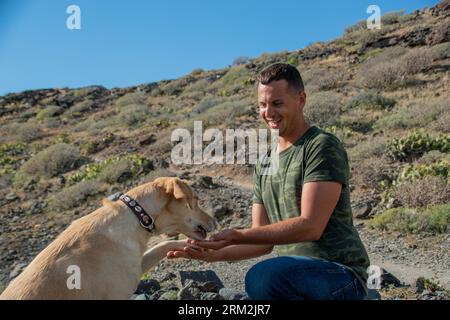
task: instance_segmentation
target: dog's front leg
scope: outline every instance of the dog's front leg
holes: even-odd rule
[[[142,269],[143,273],[148,271],[152,267],[156,265],[159,261],[166,257],[167,252],[174,250],[183,250],[185,244],[185,240],[167,240],[169,241],[164,241],[152,247],[144,253],[142,261]]]

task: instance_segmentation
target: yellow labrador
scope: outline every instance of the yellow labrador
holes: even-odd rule
[[[165,257],[168,251],[182,248],[185,241],[164,241],[147,251],[147,244],[150,238],[163,233],[172,234],[180,233],[195,239],[204,239],[209,231],[214,231],[216,221],[198,207],[197,198],[187,184],[178,178],[158,178],[152,182],[142,185],[131,190],[115,202],[103,199],[103,207],[75,221],[38,255],[18,277],[12,281],[0,296],[0,299],[129,299],[138,285],[141,275]]]

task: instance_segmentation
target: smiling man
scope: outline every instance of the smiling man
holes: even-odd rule
[[[258,80],[258,97],[259,113],[270,129],[279,129],[279,141],[276,149],[268,152],[277,152],[279,157],[279,170],[273,175],[261,175],[261,164],[256,165],[253,178],[252,228],[248,229],[226,229],[205,241],[188,240],[184,251],[173,251],[168,253],[169,258],[183,257],[210,261],[228,261],[251,258],[269,253],[275,248],[279,255],[256,264],[248,272],[245,280],[247,294],[253,299],[364,299],[367,293],[367,277],[366,270],[369,265],[369,258],[353,224],[350,202],[349,179],[349,168],[347,155],[341,143],[335,136],[307,123],[303,113],[306,97],[302,80],[298,70],[291,65],[278,63],[263,69]]]

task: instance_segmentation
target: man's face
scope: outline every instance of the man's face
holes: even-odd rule
[[[305,96],[304,92],[296,92],[291,88],[289,86],[287,80],[281,79],[283,80],[273,81],[267,85],[259,84],[258,87],[258,97],[259,113],[271,130],[272,129],[278,129],[281,137],[287,136],[293,132],[298,126],[299,121],[303,118],[303,108],[305,101]]]

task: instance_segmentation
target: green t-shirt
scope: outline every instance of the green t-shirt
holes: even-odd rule
[[[300,205],[302,185],[307,182],[318,181],[335,181],[342,183],[342,190],[339,200],[319,241],[303,242],[275,246],[276,251],[281,255],[301,255],[340,263],[353,272],[366,290],[367,275],[366,271],[369,265],[369,258],[362,242],[353,224],[350,200],[349,182],[349,168],[347,154],[338,138],[312,125],[309,130],[291,146],[279,153],[279,163],[278,170],[271,175],[263,175],[261,169],[261,163],[268,163],[270,152],[255,167],[253,178],[253,185],[254,191],[253,202],[263,204],[272,223],[301,215]]]

